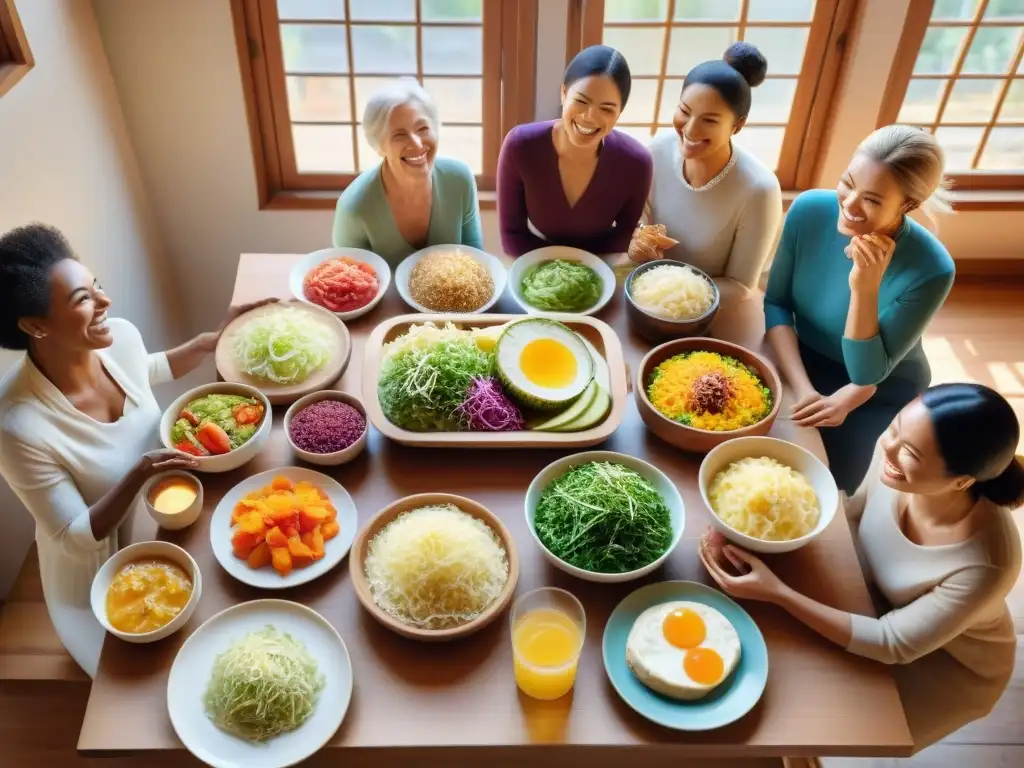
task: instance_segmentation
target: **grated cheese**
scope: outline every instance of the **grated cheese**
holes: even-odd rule
[[[632,282],[631,293],[634,300],[642,309],[658,317],[675,321],[695,319],[709,310],[714,300],[714,290],[707,280],[688,265],[670,265],[666,264],[655,267],[642,273]]]
[[[803,475],[790,467],[768,457],[747,457],[734,462],[716,476],[709,487],[708,494],[714,513],[730,527],[746,535],[766,541],[790,541],[810,533],[819,521],[819,503],[813,488]]]

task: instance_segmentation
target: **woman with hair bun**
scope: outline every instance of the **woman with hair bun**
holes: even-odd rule
[[[768,62],[756,47],[740,41],[730,46],[721,60],[705,62],[694,67],[686,76],[673,119],[675,134],[666,133],[653,138],[650,147],[655,166],[647,219],[651,224],[638,230],[629,254],[635,262],[661,257],[661,250],[646,246],[653,227],[660,225],[667,236],[679,244],[663,250],[666,257],[690,263],[714,277],[727,277],[753,290],[778,238],[782,214],[781,189],[776,175],[752,154],[732,141],[745,124],[751,108],[752,90],[765,80]]]
[[[827,639],[859,655],[893,666],[916,752],[991,712],[1012,678],[1017,644],[1014,623],[1005,600],[1021,571],[1020,535],[1010,511],[1024,502],[1024,466],[1015,454],[1022,430],[1011,406],[1000,394],[979,384],[958,383],[933,386],[900,411],[878,442],[867,478],[846,508],[866,574],[887,602],[879,618],[843,612],[802,595],[783,583],[758,557],[706,535],[700,551],[706,568],[727,593],[738,598],[772,602]]]

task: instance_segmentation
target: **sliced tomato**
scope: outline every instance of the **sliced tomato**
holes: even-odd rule
[[[184,440],[174,446],[176,450],[199,457],[203,457],[205,455],[197,446],[186,440]]]
[[[213,422],[207,422],[200,427],[196,432],[196,436],[201,444],[214,455],[229,453],[231,449],[229,436],[219,425]]]
[[[187,420],[193,427],[198,427],[200,423],[200,418],[190,411],[186,409],[181,412],[180,418]]]
[[[263,412],[263,406],[243,403],[234,408],[232,414],[236,422],[239,426],[256,423],[261,419]]]

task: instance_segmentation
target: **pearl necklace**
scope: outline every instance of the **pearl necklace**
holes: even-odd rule
[[[737,152],[732,146],[730,158],[726,165],[718,174],[703,185],[699,187],[692,187],[686,179],[684,169],[685,159],[680,168],[680,174],[684,187],[691,191],[700,193],[709,191],[719,184],[733,168],[737,160]]]

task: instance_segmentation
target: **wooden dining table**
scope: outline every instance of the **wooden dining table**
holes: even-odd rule
[[[152,529],[141,534],[173,541],[189,551],[201,569],[204,589],[192,619],[180,632],[155,644],[135,645],[107,636],[79,738],[79,751],[92,755],[181,755],[181,765],[189,762],[167,713],[166,682],[178,648],[206,619],[236,603],[266,597],[288,598],[316,609],[338,630],[350,653],[354,676],[354,695],[341,727],[311,764],[358,766],[438,765],[497,766],[611,766],[633,760],[646,768],[664,765],[778,765],[779,756],[904,756],[913,747],[897,690],[888,668],[831,644],[772,604],[744,604],[764,635],[770,660],[767,686],[757,707],[732,725],[708,732],[678,732],[650,723],[621,700],[606,677],[601,650],[603,627],[617,603],[643,584],[671,579],[711,583],[697,556],[698,542],[710,523],[696,483],[701,456],[682,452],[647,432],[631,400],[620,427],[600,448],[640,457],[664,471],[679,488],[687,508],[684,538],[663,567],[644,579],[619,585],[579,581],[546,563],[526,527],[523,498],[528,484],[543,467],[570,451],[542,449],[418,449],[397,445],[371,429],[366,451],[350,464],[322,470],[342,484],[355,501],[361,526],[385,505],[409,494],[445,491],[472,498],[497,513],[514,537],[522,563],[517,595],[546,584],[565,588],[581,599],[587,614],[587,633],[573,693],[553,702],[538,702],[519,693],[514,680],[508,620],[498,621],[469,638],[447,644],[426,644],[399,637],[372,619],[357,601],[345,563],[306,585],[280,592],[260,591],[236,581],[214,560],[208,526],[214,508],[229,489],[255,472],[297,464],[281,428],[283,409],[275,409],[273,436],[251,462],[228,474],[203,476],[205,510],[199,521],[181,533]],[[813,598],[846,611],[875,615],[846,519],[840,512],[819,538],[797,552],[766,558],[784,581]],[[242,254],[232,300],[236,304],[271,296],[289,298],[288,276],[298,254]],[[760,294],[730,285],[710,335],[762,350],[764,330]],[[371,313],[349,323],[353,344],[351,361],[337,388],[359,395],[365,338],[381,320],[408,312],[393,287]],[[617,331],[631,372],[651,346],[628,329],[621,289],[598,317]],[[795,427],[782,408],[771,434],[803,446],[825,458],[818,432]],[[493,311],[517,312],[507,293]]]

